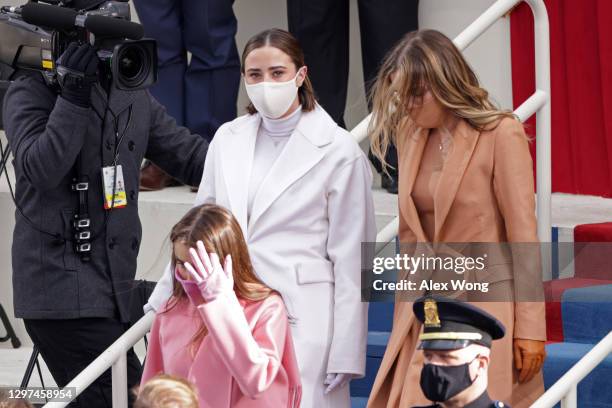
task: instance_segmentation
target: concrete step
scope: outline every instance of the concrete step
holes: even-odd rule
[[[20,384],[27,367],[28,362],[32,353],[33,347],[23,346],[17,349],[7,348],[0,348],[0,386],[9,386],[14,387]],[[55,382],[42,358],[39,358],[40,366],[42,374],[42,379],[45,386],[50,387],[56,386]],[[41,380],[36,367],[32,374],[29,386],[36,387],[42,386]]]

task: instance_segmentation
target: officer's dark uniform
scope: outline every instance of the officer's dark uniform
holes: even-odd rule
[[[423,325],[423,332],[420,336],[421,343],[417,348],[431,350],[455,350],[467,347],[472,344],[478,344],[490,348],[492,341],[503,337],[505,333],[505,327],[495,317],[470,304],[456,300],[437,296],[427,296],[417,300],[413,305],[413,310],[417,318]],[[464,406],[466,408],[511,408],[503,402],[491,400],[486,391],[475,400]],[[413,408],[443,408],[438,404]]]
[[[510,408],[510,406],[504,403],[499,401],[495,401],[491,400],[485,391],[479,398],[472,402],[464,406],[464,408]],[[442,408],[442,406],[438,404],[433,405],[418,407],[413,408]]]
[[[109,95],[99,83],[92,89],[90,106],[84,107],[72,103],[47,86],[39,74],[14,80],[5,95],[3,116],[6,133],[14,159],[17,212],[12,245],[13,291],[15,316],[24,320],[28,333],[40,350],[58,385],[64,386],[125,331],[130,318],[130,303],[142,234],[138,212],[139,178],[141,162],[146,156],[168,173],[189,185],[199,185],[208,145],[205,139],[176,124],[163,107],[146,90],[126,91],[113,88]],[[101,169],[116,164],[122,167],[127,206],[105,211]],[[74,214],[83,214],[84,207],[91,222],[91,258],[87,263],[75,250]],[[110,406],[110,376],[108,372],[79,396],[80,407]],[[128,354],[128,385],[136,385],[140,378],[141,365],[131,350]],[[75,176],[88,180],[87,196],[73,190]]]

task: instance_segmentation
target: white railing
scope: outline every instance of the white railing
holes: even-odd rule
[[[75,389],[75,397],[81,393],[110,367],[112,366],[112,403],[113,408],[124,408],[128,407],[127,369],[126,352],[143,338],[150,329],[155,316],[155,312],[149,312],[129,329],[98,357],[91,363],[69,383],[65,387]],[[62,408],[68,405],[69,402],[51,402],[46,404],[44,408]]]
[[[581,359],[569,370],[552,386],[530,407],[533,408],[548,408],[552,407],[559,402],[561,402],[561,408],[577,408],[577,391],[578,383],[585,377],[602,361],[612,352],[612,330]]]
[[[536,138],[537,160],[537,186],[538,236],[542,242],[551,242],[551,212],[550,208],[551,186],[551,144],[550,81],[549,33],[547,12],[543,0],[524,0],[532,8],[535,24],[536,92],[518,108],[515,112],[523,122],[537,112]],[[126,408],[128,399],[126,352],[144,337],[149,330],[155,313],[149,312],[114,343],[101,355],[67,385],[67,387],[75,387],[77,396],[107,369],[112,366],[113,408]],[[464,49],[522,0],[498,0],[459,35],[454,41],[460,50]],[[377,234],[377,241],[383,245],[394,239],[397,234],[399,220],[397,217]],[[351,132],[358,142],[366,138],[371,115],[367,115]],[[68,402],[52,402],[44,406],[58,408],[67,406]]]

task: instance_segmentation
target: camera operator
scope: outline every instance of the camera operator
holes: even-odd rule
[[[4,103],[5,130],[14,159],[16,179],[16,223],[13,236],[12,257],[15,316],[24,319],[26,330],[39,350],[58,385],[62,388],[125,332],[130,320],[130,298],[132,294],[142,231],[138,213],[138,192],[140,165],[145,156],[165,171],[189,185],[199,185],[208,146],[206,139],[178,126],[161,105],[145,90],[123,91],[113,85],[108,64],[101,63],[94,48],[86,42],[80,45],[71,43],[57,62],[59,72],[65,72],[63,83],[59,90],[47,85],[38,72],[26,72],[12,83],[7,92]],[[76,399],[76,407],[112,407],[110,369]],[[128,386],[132,387],[140,381],[141,364],[131,349],[128,354]]]

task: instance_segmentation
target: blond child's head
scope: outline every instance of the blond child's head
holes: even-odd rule
[[[152,378],[139,388],[137,399],[133,408],[199,408],[197,392],[191,383],[181,378],[163,374],[161,374]]]
[[[9,398],[8,392],[0,391],[0,408],[31,408],[34,406],[26,400],[21,398],[17,399]]]

